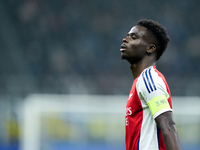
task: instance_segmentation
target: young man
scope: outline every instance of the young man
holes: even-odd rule
[[[131,70],[135,80],[134,80],[130,94],[127,101],[125,122],[126,128],[126,150],[181,150],[174,121],[173,120],[172,105],[170,91],[166,81],[164,77],[156,68],[155,64],[167,47],[168,42],[169,38],[164,27],[163,27],[158,23],[152,20],[143,19],[139,21],[137,25],[131,28],[127,35],[128,36],[123,39],[123,43],[120,50],[122,59],[126,59],[131,65]]]

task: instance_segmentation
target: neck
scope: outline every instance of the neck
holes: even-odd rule
[[[134,79],[135,79],[141,74],[143,70],[151,66],[155,65],[155,62],[147,64],[131,64],[131,66],[130,66]]]

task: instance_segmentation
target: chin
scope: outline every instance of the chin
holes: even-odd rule
[[[121,58],[124,59],[125,59],[126,56],[123,55],[125,54],[121,53]]]
[[[121,59],[127,59],[128,57],[126,55],[122,54],[121,57]]]

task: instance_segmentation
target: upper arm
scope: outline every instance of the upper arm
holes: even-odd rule
[[[155,118],[155,120],[158,126],[161,130],[166,130],[170,128],[175,125],[173,118],[173,113],[170,111],[166,111],[168,112],[163,113]]]
[[[142,106],[146,107],[148,105],[154,119],[158,116],[165,112],[170,111],[172,111],[169,101],[171,102],[170,93],[169,94],[167,90],[168,86],[165,83],[163,78],[162,78],[155,72],[153,68],[148,68],[150,69],[145,70],[140,77],[136,85],[137,91],[142,103]]]

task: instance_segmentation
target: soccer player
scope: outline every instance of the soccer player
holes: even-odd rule
[[[173,119],[172,106],[170,91],[167,83],[164,77],[156,68],[156,62],[160,57],[163,53],[167,47],[169,40],[170,40],[165,28],[157,22],[152,20],[142,19],[134,26],[130,30],[125,38],[123,38],[123,43],[120,50],[121,52],[121,57],[129,62],[131,66],[130,66],[134,79],[133,83],[128,99],[126,107],[125,125],[126,127],[126,150],[181,150],[180,145],[176,130],[175,123]]]

